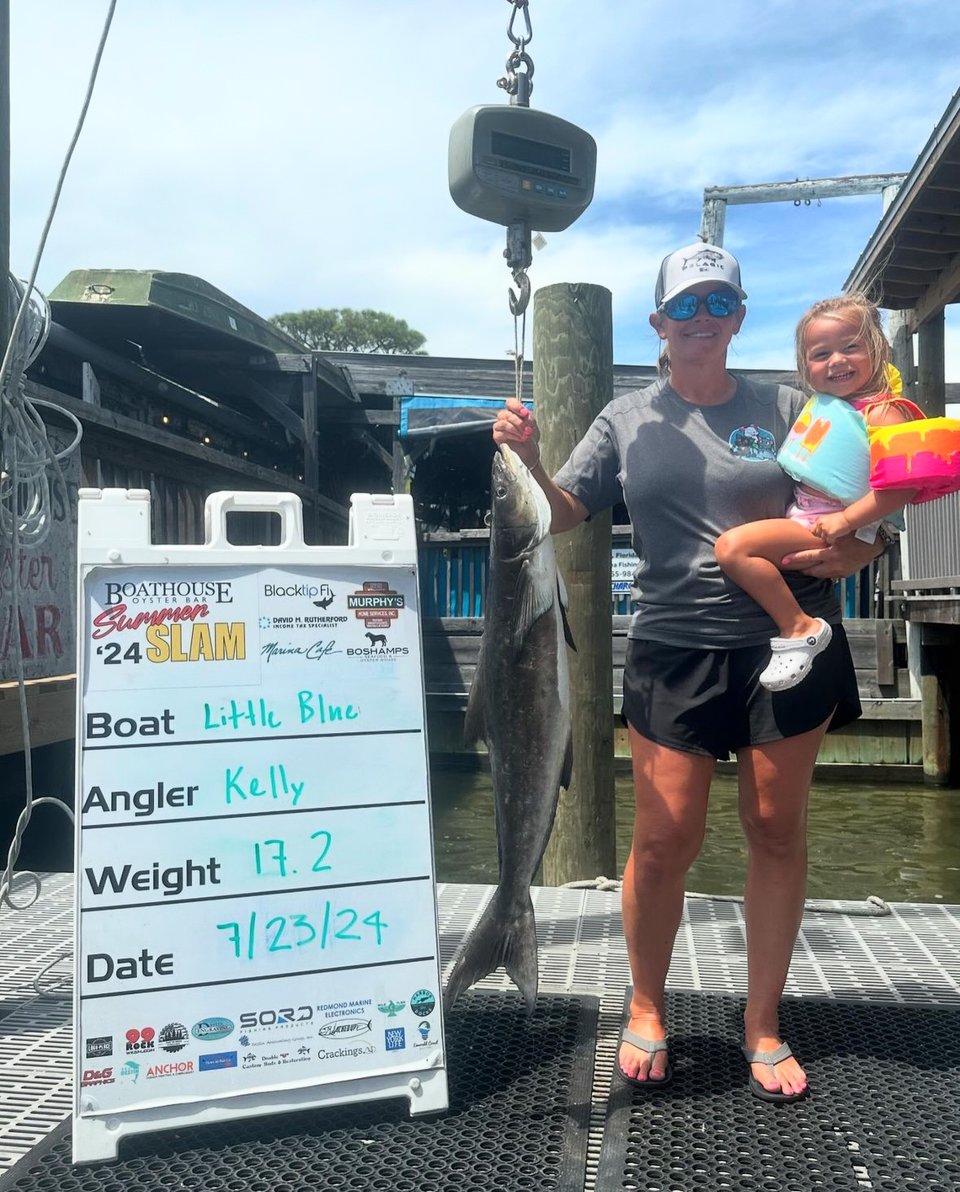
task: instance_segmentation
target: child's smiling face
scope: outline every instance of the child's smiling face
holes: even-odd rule
[[[804,357],[811,384],[816,391],[848,399],[864,395],[868,390],[875,367],[863,335],[855,321],[829,317],[819,317],[811,320],[806,328]]]

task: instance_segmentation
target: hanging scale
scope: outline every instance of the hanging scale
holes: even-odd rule
[[[532,261],[532,231],[563,231],[586,209],[593,197],[597,145],[588,133],[569,122],[528,107],[535,65],[526,49],[533,37],[528,0],[507,0],[513,6],[507,31],[512,47],[506,61],[506,75],[496,83],[511,96],[509,105],[481,105],[469,109],[456,121],[450,133],[448,163],[449,190],[455,203],[465,212],[507,227],[505,255],[517,291],[508,290],[509,309],[514,318],[516,397],[521,398],[526,311],[531,291],[527,271]],[[514,28],[522,14],[523,32],[515,32]]]

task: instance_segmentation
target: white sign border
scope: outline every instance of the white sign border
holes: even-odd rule
[[[356,566],[418,568],[412,497],[408,495],[354,494],[351,499],[348,546],[308,546],[303,542],[301,501],[294,493],[220,492],[209,495],[205,507],[206,542],[199,545],[153,545],[150,536],[150,495],[147,490],[81,489],[78,494],[77,608],[76,625],[78,683],[75,758],[78,797],[83,771],[83,722],[82,677],[85,672],[86,624],[86,577],[94,568],[144,566],[205,567],[265,565],[289,567]],[[116,1159],[121,1138],[129,1135],[339,1104],[351,1104],[386,1098],[407,1097],[411,1114],[441,1113],[449,1107],[447,1073],[441,1049],[424,1056],[425,1067],[299,1087],[289,1085],[211,1098],[202,1107],[195,1101],[82,1114],[82,1090],[75,1078],[73,1101],[72,1161],[77,1164]],[[241,511],[279,514],[282,538],[278,546],[234,547],[227,538],[226,514]],[[74,916],[74,1071],[81,1064],[80,1011],[80,901],[77,889]],[[436,989],[441,990],[439,931],[435,915]],[[80,834],[78,822],[75,850],[75,883],[80,880]],[[427,809],[430,814],[429,773],[427,769]]]

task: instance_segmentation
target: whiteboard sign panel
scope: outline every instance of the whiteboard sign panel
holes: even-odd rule
[[[447,1107],[415,550],[409,498],[360,498],[352,544],[343,548],[305,547],[296,535],[281,548],[233,548],[217,537],[217,509],[208,512],[208,549],[149,545],[138,528],[122,537],[136,493],[81,494],[78,786],[75,1160],[111,1157],[122,1133],[192,1122],[230,1116],[388,1095],[407,1095],[413,1112]],[[277,497],[242,493],[244,508]]]

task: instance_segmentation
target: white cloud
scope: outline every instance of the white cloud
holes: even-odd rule
[[[47,289],[74,267],[162,268],[197,274],[263,314],[314,306],[374,307],[396,314],[425,334],[431,354],[499,357],[512,343],[502,228],[470,218],[455,207],[447,192],[447,137],[453,121],[469,105],[506,102],[495,81],[504,73],[510,7],[474,0],[443,6],[420,0],[274,0],[269,6],[249,0],[128,0],[118,8],[97,87],[40,275]],[[956,88],[954,47],[960,30],[960,11],[927,1],[864,0],[839,11],[832,0],[805,3],[690,0],[680,12],[642,0],[531,0],[534,105],[589,128],[599,145],[598,188],[591,210],[533,259],[532,285],[584,280],[612,290],[616,358],[624,363],[653,361],[655,346],[646,323],[654,274],[662,254],[696,234],[704,186],[908,169]],[[107,3],[22,0],[12,6],[12,261],[22,274],[27,268],[79,105]],[[818,209],[730,208],[727,243],[743,256],[751,309],[738,348],[743,365],[789,365],[791,326],[807,301],[839,288],[879,216],[879,200],[835,200]],[[953,332],[948,367],[960,373]]]

